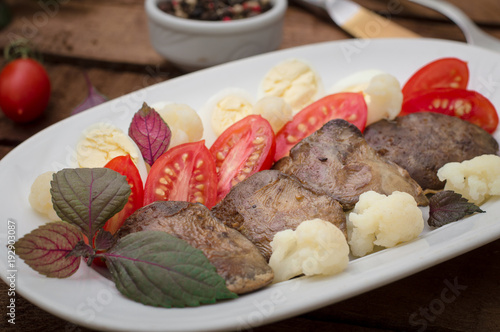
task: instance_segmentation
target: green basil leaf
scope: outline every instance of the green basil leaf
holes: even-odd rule
[[[65,222],[58,221],[45,224],[34,230],[17,241],[15,245],[17,255],[24,260],[26,264],[39,273],[49,277],[64,278],[69,277],[77,271],[81,260],[79,256],[69,255],[81,240],[83,242],[83,237],[79,229],[75,226]]]
[[[119,291],[126,296],[141,303],[154,306],[172,307],[198,306],[202,304],[213,303],[217,300],[238,297],[227,289],[224,279],[216,273],[215,267],[211,264],[202,251],[191,246],[187,242],[165,232],[157,231],[143,231],[130,234],[120,239],[115,246],[102,255],[106,260],[106,264]]]
[[[89,239],[93,239],[96,232],[103,227],[107,220],[122,209],[128,201],[131,190],[125,176],[122,175],[117,172],[107,168],[80,168],[78,169],[64,169],[54,174],[51,184],[51,192],[53,205],[56,212],[61,219],[78,226]]]
[[[94,239],[94,244],[95,250],[106,250],[112,247],[116,241],[116,238],[110,232],[103,230],[105,229],[100,229],[97,233]]]

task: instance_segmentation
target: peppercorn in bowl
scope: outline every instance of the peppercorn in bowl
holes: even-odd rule
[[[149,29],[151,42],[156,51],[176,66],[187,71],[192,71],[243,58],[275,50],[279,47],[282,39],[282,29],[284,16],[287,5],[287,0],[145,0],[145,8],[149,21]]]

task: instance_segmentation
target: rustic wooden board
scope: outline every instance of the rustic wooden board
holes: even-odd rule
[[[92,67],[88,68],[65,64],[56,64],[46,63],[45,66],[50,77],[52,90],[50,103],[48,107],[41,118],[31,123],[25,124],[16,124],[0,112],[0,144],[8,148],[12,148],[41,130],[52,124],[70,116],[72,110],[87,97],[87,89],[83,72],[87,73],[91,81],[99,92],[112,99],[162,81],[178,76],[180,72],[171,71],[167,68],[145,67],[141,70],[135,71],[127,71],[120,68],[116,70]],[[0,150],[0,158],[6,154],[7,150]]]
[[[164,64],[168,62],[161,58],[150,45],[146,17],[143,7],[143,1],[132,0],[96,1],[69,1],[57,6],[53,5],[46,8],[40,7],[40,2],[30,0],[8,1],[12,6],[14,16],[13,23],[0,32],[0,48],[4,47],[9,41],[18,36],[27,37],[43,53],[65,62],[81,59],[108,62],[121,64],[150,65]],[[458,28],[435,12],[405,1],[398,2],[396,7],[380,0],[360,0],[359,2],[368,8],[387,14],[398,23],[426,37],[433,37],[457,40],[463,40],[463,36]],[[328,18],[319,21],[301,8],[291,4],[285,18],[285,28],[281,48],[287,48],[311,43],[349,38],[347,34],[340,30]],[[495,27],[500,26],[500,15],[493,14],[500,12],[500,2],[493,0],[481,0],[481,6],[477,6],[477,2],[467,2],[467,9],[472,15],[477,15],[477,20],[491,24]],[[500,38],[500,29],[494,32]],[[415,21],[416,16],[424,21]]]
[[[354,0],[369,9],[391,16],[398,16],[434,20],[447,21],[446,17],[437,12],[407,0]],[[473,1],[453,0],[446,0],[450,3],[453,4],[466,13],[472,20],[481,25],[500,26],[500,2],[496,0],[477,0]]]
[[[143,8],[143,1],[130,1],[126,3],[119,1],[54,1],[42,7],[43,2],[25,0],[23,1],[10,1],[14,18],[12,22],[2,33],[0,48],[17,35],[31,40],[43,53],[63,55],[69,57],[81,57],[121,63],[148,64],[156,64],[164,61],[152,48],[149,42],[146,14]]]

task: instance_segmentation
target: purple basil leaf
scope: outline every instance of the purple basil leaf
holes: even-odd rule
[[[116,238],[110,232],[103,230],[105,229],[100,229],[97,233],[95,238],[94,241],[94,245],[96,250],[107,250],[113,246],[116,241]]]
[[[65,278],[70,276],[76,272],[80,264],[80,257],[69,255],[81,240],[83,242],[83,237],[78,227],[62,221],[58,221],[45,224],[34,230],[17,241],[15,245],[16,251],[20,258],[24,260],[26,264],[39,273],[50,277],[61,278]]]
[[[429,199],[429,215],[428,224],[432,227],[440,227],[446,224],[457,221],[468,215],[475,213],[481,213],[485,212],[473,203],[468,202],[468,200],[461,195],[453,191],[447,190],[436,193]]]
[[[73,256],[78,257],[89,257],[95,254],[94,250],[87,244],[82,240],[81,239],[67,255],[67,257]]]
[[[64,169],[54,174],[51,183],[51,191],[53,205],[56,212],[61,219],[78,226],[89,239],[93,239],[96,232],[103,227],[107,220],[122,209],[128,201],[131,190],[126,177],[113,170],[106,168],[81,168],[77,169]]]
[[[129,128],[129,135],[138,146],[145,161],[150,165],[167,150],[171,139],[171,132],[169,127],[157,112],[144,103],[141,109],[135,113]]]
[[[66,257],[72,257],[70,256],[79,257],[83,257],[87,259],[87,263],[89,267],[90,266],[92,262],[95,255],[95,251],[91,246],[87,244],[83,241],[83,240],[78,242],[75,246],[72,251],[67,254]]]
[[[97,91],[95,87],[92,85],[90,80],[86,72],[83,72],[88,90],[88,94],[85,100],[75,108],[72,110],[71,115],[73,115],[81,112],[98,105],[103,103],[109,100],[107,97]]]
[[[213,303],[219,299],[235,298],[237,295],[228,290],[222,277],[217,274],[215,267],[211,264],[202,251],[191,246],[186,242],[162,231],[144,231],[130,234],[120,239],[115,246],[105,253],[97,256],[105,256],[106,264],[119,291],[126,296],[141,303],[154,306],[171,307],[199,306],[200,304]]]

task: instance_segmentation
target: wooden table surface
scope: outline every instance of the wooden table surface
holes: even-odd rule
[[[149,44],[143,1],[135,0],[40,1],[28,0],[8,0],[14,15],[12,23],[0,32],[0,48],[4,48],[13,36],[23,36],[30,39],[43,55],[53,88],[50,104],[42,118],[30,124],[17,125],[0,114],[0,159],[22,142],[45,127],[69,116],[72,109],[85,99],[86,93],[83,71],[87,72],[92,82],[98,90],[110,98],[115,98],[152,84],[179,76],[183,74],[158,55]],[[289,319],[253,329],[257,331],[321,331],[325,330],[360,331],[500,331],[500,239],[463,255],[388,285],[341,302]],[[454,24],[441,15],[404,0],[357,0],[365,7],[386,15],[390,13],[392,20],[425,37],[464,41],[463,34]],[[319,42],[352,38],[327,19],[317,17],[291,3],[286,13],[283,40],[280,49]],[[0,331],[92,331],[55,317],[17,295],[16,326],[8,325],[5,313],[1,317]],[[449,0],[464,11],[485,30],[500,38],[500,0]],[[6,284],[0,283],[1,312],[5,312],[8,299]],[[452,300],[442,298],[447,289],[456,293]],[[388,11],[395,3],[399,9],[396,13]]]

